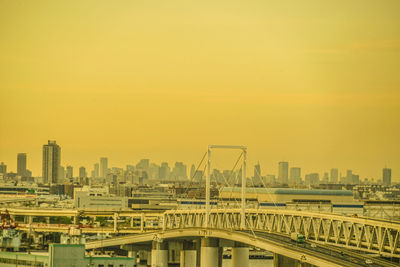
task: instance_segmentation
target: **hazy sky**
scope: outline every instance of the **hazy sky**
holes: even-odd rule
[[[85,166],[90,170],[100,156],[108,156],[111,166],[124,166],[147,156],[157,162],[162,160],[192,162],[199,161],[208,144],[236,144],[249,146],[250,170],[256,159],[260,161],[263,174],[276,172],[278,160],[287,160],[293,165],[301,166],[303,174],[313,171],[321,172],[337,166],[342,172],[349,168],[360,174],[360,178],[369,177],[381,178],[381,169],[387,164],[392,170],[394,178],[400,181],[400,0],[274,1],[260,0],[230,1],[150,0],[37,1],[1,0],[0,5],[0,161],[4,161],[10,169],[16,171],[16,153],[28,152],[28,169],[41,176],[42,145],[55,138],[62,148],[62,165]]]

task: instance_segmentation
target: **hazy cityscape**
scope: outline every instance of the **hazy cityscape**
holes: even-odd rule
[[[252,1],[74,0],[62,1],[40,0],[1,0],[0,8],[0,267],[292,267],[392,267],[400,265],[400,0],[301,1],[256,0]]]

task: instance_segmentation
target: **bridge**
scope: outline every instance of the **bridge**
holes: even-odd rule
[[[27,210],[9,209],[11,216],[24,216],[29,219],[18,226],[19,230],[26,231],[71,233],[71,228],[75,234],[113,233],[114,237],[86,243],[86,249],[91,250],[107,247],[124,246],[133,251],[138,246],[152,241],[151,259],[156,266],[166,266],[168,259],[167,241],[182,239],[186,241],[196,239],[201,240],[201,253],[193,252],[193,244],[188,245],[189,249],[182,249],[181,260],[188,263],[183,266],[196,266],[196,255],[201,255],[200,266],[209,267],[216,266],[221,257],[218,251],[219,240],[227,240],[232,242],[232,266],[248,266],[249,247],[255,247],[274,252],[278,261],[277,265],[284,266],[289,262],[293,265],[344,266],[368,266],[373,262],[375,266],[391,266],[390,262],[379,257],[400,259],[400,222],[394,222],[361,217],[351,217],[334,214],[290,210],[252,209],[246,208],[246,146],[209,146],[208,151],[206,186],[206,208],[195,210],[171,210],[163,212],[84,210]],[[210,161],[212,149],[242,149],[243,160],[242,171],[241,209],[210,209]],[[113,217],[112,227],[79,227],[79,217]],[[34,224],[32,217],[58,217],[57,216],[74,217],[72,225]],[[304,235],[306,240],[304,245],[294,243],[289,237],[294,233]],[[129,226],[118,223],[120,218],[128,218],[131,222]],[[140,226],[133,225],[134,219],[140,219]],[[132,251],[131,256],[136,255]]]

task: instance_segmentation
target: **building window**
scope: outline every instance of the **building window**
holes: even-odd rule
[[[114,265],[112,264],[108,264],[108,267],[114,267]]]
[[[102,264],[98,264],[98,267],[104,267],[104,265]]]

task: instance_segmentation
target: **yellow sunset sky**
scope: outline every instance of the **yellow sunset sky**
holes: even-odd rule
[[[252,176],[252,165],[260,161],[263,175],[277,172],[277,162],[287,160],[293,166],[302,166],[302,175],[312,172],[324,172],[335,166],[343,173],[349,168],[364,177],[380,179],[384,165],[392,168],[392,181],[400,181],[400,0],[273,1],[263,0],[230,1],[150,0],[99,0],[37,1],[1,0],[0,5],[0,161],[6,162],[9,171],[16,171],[16,156],[18,152],[28,152],[28,166],[36,177],[41,175],[42,146],[49,139],[56,139],[62,150],[62,165],[73,165],[76,175],[78,166],[85,166],[89,172],[101,156],[109,157],[109,166],[123,167],[148,157],[157,163],[183,161],[189,165],[200,160],[209,144],[248,145],[249,171]],[[221,156],[219,165],[227,164]]]

